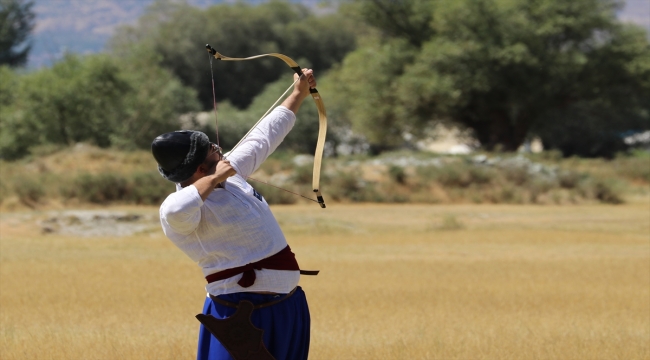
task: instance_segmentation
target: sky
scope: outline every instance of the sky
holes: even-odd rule
[[[153,0],[35,0],[33,9],[36,15],[36,25],[33,36],[33,45],[27,64],[28,69],[32,69],[51,65],[63,56],[67,52],[86,54],[102,51],[116,28],[122,25],[134,24]],[[621,20],[632,22],[642,26],[647,29],[650,35],[650,0],[627,0],[625,6],[619,14]],[[224,2],[232,2],[236,0],[184,0],[192,5],[202,7]],[[294,0],[313,7],[318,6],[319,0]],[[259,2],[260,0],[248,1]]]

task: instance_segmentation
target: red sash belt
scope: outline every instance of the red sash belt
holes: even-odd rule
[[[279,270],[287,270],[300,271],[301,274],[306,275],[316,275],[319,271],[305,271],[300,269],[294,254],[288,245],[283,250],[265,259],[239,267],[228,269],[206,276],[207,283],[209,283],[230,278],[239,274],[243,274],[241,278],[238,282],[239,285],[245,288],[252,286],[257,278],[254,270],[268,269]]]

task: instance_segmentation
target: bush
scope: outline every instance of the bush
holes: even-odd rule
[[[496,171],[491,168],[479,165],[474,165],[476,166],[471,166],[469,170],[470,176],[472,183],[480,185],[486,185],[492,183],[496,176]]]
[[[490,167],[468,163],[462,163],[456,162],[439,166],[427,166],[418,168],[417,173],[421,180],[421,184],[425,184],[433,180],[445,187],[454,188],[467,188],[473,185],[488,185],[495,181],[497,177],[497,171]]]
[[[95,175],[85,173],[81,173],[72,183],[73,187],[67,194],[72,195],[84,201],[94,203],[103,204],[114,201],[124,201],[129,191],[129,185],[127,179],[121,175],[110,173],[102,173]]]
[[[503,168],[503,173],[506,179],[511,182],[518,186],[524,185],[529,179],[529,175],[527,169],[523,167],[517,166],[508,166]]]
[[[199,106],[195,99],[195,93],[181,84],[179,80],[153,62],[141,61],[123,61],[104,55],[83,56],[67,55],[51,67],[20,75],[12,75],[11,105],[0,105],[0,157],[12,160],[25,157],[34,146],[66,146],[80,142],[87,142],[101,147],[116,146],[122,148],[149,148],[152,139],[159,134],[177,129],[178,125],[176,120],[181,113],[198,110]],[[0,87],[0,98],[4,98],[5,89]]]
[[[391,180],[399,184],[405,185],[406,181],[407,176],[405,171],[404,168],[396,165],[390,165],[388,169],[388,174]]]
[[[296,203],[299,197],[298,195],[295,195],[288,192],[279,188],[270,185],[264,184],[259,185],[261,186],[255,186],[255,189],[263,196],[267,203],[271,205],[282,204],[292,204]]]
[[[39,203],[43,198],[46,194],[42,184],[40,183],[39,178],[32,176],[23,176],[15,179],[14,190],[20,201],[24,204],[28,206],[32,207]]]
[[[330,189],[330,195],[332,199],[337,201],[346,200],[346,199],[355,202],[384,202],[385,200],[383,196],[375,190],[374,185],[365,181],[359,177],[357,173],[353,173],[344,171],[338,171],[336,175],[330,178],[328,182],[328,189]]]
[[[620,156],[615,159],[614,166],[618,176],[619,175],[634,181],[642,181],[650,184],[650,152],[644,151],[637,151],[628,156]]]
[[[312,164],[308,165],[298,166],[293,169],[293,174],[291,177],[292,181],[297,184],[307,185],[307,184],[311,185],[313,178],[313,165]]]
[[[540,178],[538,179],[534,179],[529,183],[528,188],[530,192],[530,202],[535,203],[539,201],[539,196],[548,192],[553,188],[558,187],[556,183],[547,179]]]
[[[561,170],[558,174],[558,181],[559,185],[563,188],[570,189],[576,188],[584,177],[584,175],[574,171]]]
[[[442,185],[446,187],[457,188],[464,188],[468,187],[471,183],[471,176],[469,172],[466,165],[456,164],[451,164],[441,167],[435,169],[433,179],[440,183]]]
[[[137,172],[131,175],[129,182],[129,192],[126,200],[129,200],[137,204],[150,205],[159,205],[168,195],[174,191],[174,184],[162,178],[162,176],[156,171],[152,171],[148,172]]]
[[[594,183],[594,197],[604,203],[615,204],[620,204],[624,202],[622,197],[620,193],[616,189],[615,185],[612,181],[598,180]]]
[[[6,176],[0,176],[0,203],[1,205],[8,196],[9,196],[10,192],[10,187],[8,183],[7,182],[8,180]],[[0,169],[1,170],[5,171],[3,170],[5,169]]]
[[[587,177],[580,184],[577,190],[580,195],[585,198],[590,198],[599,200],[600,202],[612,204],[620,204],[624,202],[619,189],[616,185],[613,180],[610,180]]]
[[[523,203],[523,198],[521,195],[521,191],[514,186],[507,184],[502,187],[497,196],[494,202],[497,203]]]
[[[455,215],[449,214],[445,214],[440,225],[437,229],[444,230],[459,230],[464,228],[465,227],[462,222],[459,221]]]

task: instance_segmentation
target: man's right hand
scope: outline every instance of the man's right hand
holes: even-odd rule
[[[229,177],[236,175],[236,171],[231,165],[229,160],[223,160],[219,161],[216,165],[215,173],[212,175],[216,183],[215,185],[223,182]]]
[[[203,172],[205,175],[192,183],[197,189],[202,199],[205,201],[209,195],[214,189],[227,180],[227,178],[236,174],[236,170],[232,166],[228,160],[222,159],[211,164],[206,168],[204,164],[199,167],[203,167]]]

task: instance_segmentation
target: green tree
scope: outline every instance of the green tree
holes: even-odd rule
[[[24,152],[28,145],[29,139],[29,132],[25,126],[21,126],[22,121],[22,112],[14,107],[16,100],[16,91],[19,83],[18,76],[8,65],[0,65],[0,157],[5,158],[13,158],[18,157]]]
[[[566,151],[588,155],[604,155],[599,149],[612,149],[609,145],[622,129],[648,127],[650,100],[650,47],[646,36],[640,29],[619,23],[615,17],[617,3],[606,0],[577,0],[568,2],[557,0],[467,0],[430,2],[431,15],[430,28],[422,33],[421,44],[396,31],[379,31],[384,35],[366,41],[363,47],[350,54],[339,71],[342,79],[357,73],[357,77],[381,86],[374,93],[355,91],[360,85],[341,84],[339,97],[357,96],[357,101],[347,103],[346,116],[367,134],[377,134],[369,139],[376,145],[397,143],[390,137],[407,132],[417,137],[434,121],[450,120],[472,129],[486,149],[515,150],[529,135],[541,134],[545,142]],[[589,132],[591,141],[574,150],[566,147],[571,137]],[[376,20],[390,18],[374,16],[366,21],[383,29],[390,25]],[[566,132],[565,141],[554,143],[556,132]],[[393,3],[407,7],[421,6],[416,1]],[[374,7],[378,1],[362,0],[363,7]],[[393,131],[372,129],[378,124]],[[411,8],[402,13],[414,13]],[[383,9],[375,7],[377,13]]]
[[[110,135],[118,120],[123,116],[124,102],[124,94],[132,91],[130,84],[121,76],[119,66],[106,56],[95,56],[84,59],[68,54],[63,61],[57,63],[50,69],[44,69],[24,77],[21,84],[21,95],[25,114],[24,121],[33,126],[35,142],[71,145],[85,140],[102,147],[110,146]]]
[[[143,48],[160,55],[159,64],[170,70],[186,85],[196,90],[202,106],[206,109],[213,107],[209,56],[204,47],[207,42],[224,55],[234,57],[245,57],[264,53],[277,52],[283,53],[295,59],[303,67],[312,67],[321,74],[345,56],[355,45],[355,34],[350,21],[336,14],[316,17],[304,6],[277,1],[254,5],[243,3],[217,5],[204,9],[157,0],[135,26],[121,28],[111,40],[110,49],[121,57]],[[216,97],[217,101],[227,101],[238,108],[243,109],[250,105],[254,97],[261,93],[266,85],[274,82],[291,71],[281,60],[273,58],[264,58],[242,62],[213,62]]]
[[[151,60],[151,54],[141,54],[120,62],[123,77],[131,86],[131,92],[123,95],[122,100],[125,105],[124,116],[119,119],[111,137],[111,145],[129,148],[150,148],[152,140],[161,133],[178,130],[179,126],[179,117],[183,114],[191,113],[200,110],[196,92],[183,84],[170,70],[157,66],[155,61]]]
[[[226,151],[232,149],[235,145],[253,126],[278,98],[292,83],[290,74],[272,83],[267,85],[261,94],[256,97],[248,108],[244,110],[239,109],[227,102],[220,104],[218,109],[219,135],[221,145]],[[309,96],[304,102],[297,114],[297,119],[294,127],[283,142],[282,149],[300,153],[313,153],[316,147],[319,125],[318,110]],[[202,129],[207,134],[211,137],[216,133],[214,121],[210,121],[209,125]],[[217,141],[215,136],[212,141]]]
[[[22,65],[26,62],[31,46],[28,40],[31,32],[34,26],[34,20],[35,16],[31,8],[34,2],[19,0],[0,0],[0,65],[8,65],[13,67]]]
[[[124,63],[105,55],[82,57],[67,55],[63,60],[48,68],[20,76],[2,69],[3,84],[0,88],[0,100],[11,96],[11,104],[0,107],[3,116],[0,120],[0,157],[7,159],[15,159],[27,155],[32,147],[44,144],[72,145],[78,142],[90,142],[102,147],[117,146],[124,148],[148,148],[153,138],[160,133],[177,129],[180,114],[198,109],[195,92],[184,87],[170,72],[149,63],[140,64],[135,61]],[[12,88],[10,94],[5,87],[5,77]]]
[[[404,143],[402,134],[409,131],[411,123],[400,114],[400,98],[398,85],[395,81],[403,74],[405,65],[411,62],[417,53],[416,49],[403,39],[390,39],[376,42],[374,38],[348,55],[340,66],[331,71],[323,81],[322,92],[328,95],[327,101],[330,118],[333,127],[345,128],[350,127],[354,132],[363,134],[371,146],[371,152],[376,153],[398,147]]]
[[[393,37],[405,39],[413,46],[419,47],[433,35],[434,31],[430,24],[433,19],[433,3],[428,0],[405,0],[401,1],[387,0],[368,0],[360,2],[360,6],[357,10],[362,18],[364,18],[368,24],[375,27],[387,37]]]

